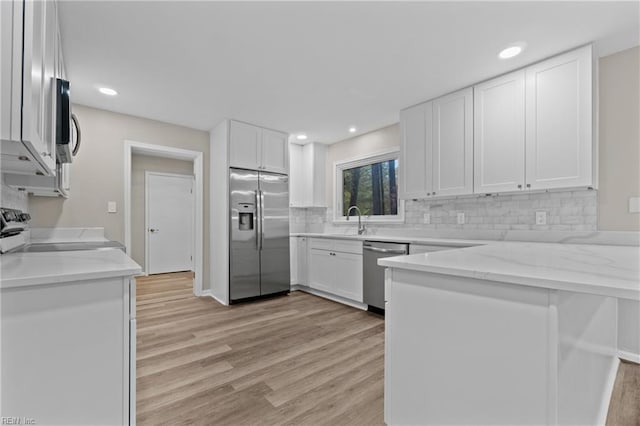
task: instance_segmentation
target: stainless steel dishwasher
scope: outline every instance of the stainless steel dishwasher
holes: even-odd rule
[[[409,244],[405,243],[382,242],[372,241],[363,241],[363,302],[368,305],[370,311],[380,313],[384,313],[385,300],[384,289],[384,268],[377,264],[378,259],[386,257],[405,255],[409,254]]]

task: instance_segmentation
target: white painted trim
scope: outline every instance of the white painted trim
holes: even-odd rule
[[[149,171],[145,169],[144,194],[145,203],[144,210],[144,243],[145,263],[144,267],[146,272],[150,270],[149,255],[149,232],[147,232],[149,225],[149,176],[159,176],[176,178],[189,180],[191,183],[192,189],[195,190],[194,177],[193,175],[189,175],[174,173]],[[192,235],[192,256],[195,255],[196,249],[195,226],[195,197],[192,190],[191,199],[191,202],[193,210]],[[194,260],[192,257],[190,268],[194,270]]]
[[[602,396],[598,413],[598,418],[596,424],[601,425],[605,425],[608,413],[609,406],[615,383],[616,378],[620,363],[620,359],[616,357],[612,357],[610,368],[607,379]]]
[[[195,181],[194,190],[195,201],[194,264],[195,277],[193,281],[193,293],[197,296],[201,296],[203,289],[203,264],[204,212],[204,170],[203,166],[204,156],[203,152],[167,146],[144,143],[128,140],[124,140],[124,206],[125,222],[124,226],[125,240],[125,249],[127,254],[131,254],[131,154],[141,154],[151,156],[192,161]]]
[[[337,161],[333,163],[333,179],[334,183],[333,194],[333,222],[336,224],[342,224],[353,223],[338,213],[342,211],[342,197],[337,195],[341,193],[342,183],[342,173],[338,173],[345,168],[349,168],[358,167],[390,159],[394,157],[399,160],[400,154],[400,147],[392,148],[345,160]],[[404,223],[405,219],[404,214],[404,200],[398,199],[398,214],[394,216],[378,217],[380,216],[363,216],[361,220],[365,223]]]
[[[618,357],[622,360],[629,361],[635,363],[640,364],[640,354],[635,353],[627,351],[619,350],[618,353]]]
[[[356,308],[362,310],[367,310],[369,305],[354,301],[338,296],[305,286],[301,285],[296,285],[291,287],[295,287],[296,291],[301,291],[315,295],[321,297]]]
[[[219,303],[223,305],[227,306],[230,304],[226,303],[214,295],[211,291],[212,290],[204,290],[201,294],[200,296],[203,297],[210,297]]]

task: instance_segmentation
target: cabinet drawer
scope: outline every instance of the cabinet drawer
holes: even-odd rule
[[[310,249],[324,250],[338,252],[358,254],[362,254],[362,241],[334,239],[314,238],[310,240]]]
[[[348,253],[358,254],[362,254],[362,241],[344,240],[334,240],[334,251]]]
[[[321,238],[314,238],[309,240],[310,242],[310,248],[312,249],[325,250],[332,251],[334,248],[334,240]]]

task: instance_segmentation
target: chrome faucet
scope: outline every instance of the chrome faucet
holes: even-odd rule
[[[353,208],[354,209],[355,209],[358,215],[358,235],[360,235],[364,234],[365,230],[365,226],[362,224],[361,219],[361,213],[360,209],[356,206],[350,206],[348,210],[346,217],[346,220],[349,221],[350,214]]]

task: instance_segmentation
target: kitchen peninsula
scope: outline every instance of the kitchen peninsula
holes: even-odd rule
[[[611,391],[619,360],[616,340],[618,299],[640,300],[640,248],[616,246],[498,242],[481,246],[438,252],[383,259],[378,263],[388,268],[386,272],[385,422],[391,424],[604,424]]]

